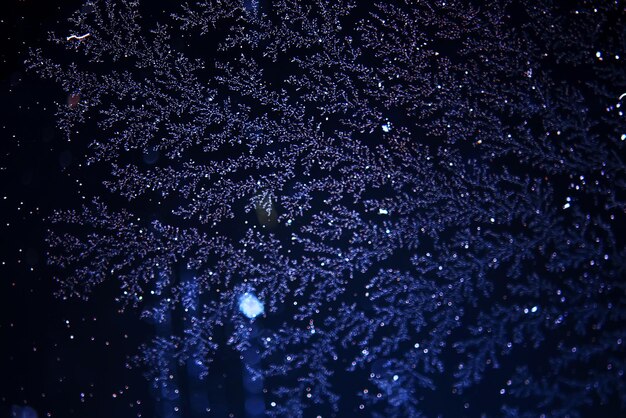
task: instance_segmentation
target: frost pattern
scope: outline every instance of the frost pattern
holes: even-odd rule
[[[620,96],[626,89],[626,16],[619,2],[492,1],[479,8],[463,0],[381,1],[373,5],[347,0],[275,1],[200,0],[158,15],[157,22],[144,21],[138,1],[88,1],[63,32],[50,39],[67,52],[33,50],[27,65],[43,77],[57,81],[74,100],[58,109],[59,126],[72,141],[90,143],[86,162],[107,188],[87,206],[54,213],[49,260],[57,268],[62,295],[84,297],[105,280],[120,283],[119,303],[159,325],[180,314],[184,329],[160,334],[138,357],[156,386],[171,392],[175,371],[192,361],[200,378],[210,374],[212,361],[226,350],[260,355],[260,361],[245,371],[268,390],[255,409],[276,417],[347,416],[360,409],[373,417],[415,417],[436,415],[442,406],[431,400],[433,394],[463,405],[465,393],[483,385],[499,387],[488,394],[504,416],[581,416],[586,409],[617,402],[626,409],[625,367],[624,234],[626,203],[625,127]],[[266,312],[252,321],[239,312],[240,295],[253,291]]]

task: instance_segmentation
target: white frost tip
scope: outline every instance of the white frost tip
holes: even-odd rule
[[[248,318],[253,319],[264,312],[264,307],[262,302],[254,295],[250,293],[244,293],[239,300],[239,308],[242,313]]]
[[[391,123],[389,122],[386,123],[381,126],[381,127],[384,132],[387,133],[391,131]]]
[[[379,215],[386,215],[388,214],[388,210],[381,208],[380,208],[378,212]]]
[[[67,37],[66,40],[69,41],[74,39],[78,40],[82,40],[90,36],[90,33],[86,33],[86,34],[78,36],[73,34]]]

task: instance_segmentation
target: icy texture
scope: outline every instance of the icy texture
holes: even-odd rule
[[[321,415],[405,417],[431,416],[457,403],[461,409],[452,416],[470,415],[477,395],[503,416],[577,416],[610,402],[625,408],[624,218],[626,191],[624,136],[626,129],[619,96],[626,91],[626,21],[620,2],[495,1],[478,8],[459,0],[366,2],[340,0],[251,2],[206,0],[150,16],[161,23],[140,19],[140,5],[131,1],[89,2],[53,40],[67,53],[34,50],[27,64],[42,76],[57,81],[74,100],[58,107],[59,126],[75,144],[89,143],[87,172],[102,177],[106,191],[95,190],[92,204],[56,213],[49,241],[63,295],[85,297],[103,280],[120,283],[119,303],[158,323],[181,314],[185,329],[158,337],[140,356],[156,385],[167,388],[173,369],[193,360],[201,377],[210,374],[212,360],[228,349],[243,353],[253,345],[260,347],[261,366],[255,369],[267,389],[265,413],[283,418]],[[239,312],[239,296],[253,288],[266,312],[255,320],[263,332],[252,332],[251,321]]]

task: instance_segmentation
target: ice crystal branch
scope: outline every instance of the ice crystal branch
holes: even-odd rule
[[[33,50],[27,65],[43,77],[55,80],[75,101],[58,107],[59,126],[69,137],[89,140],[88,163],[101,173],[104,187],[90,206],[55,213],[49,241],[63,295],[85,297],[105,279],[120,282],[119,302],[135,307],[158,325],[179,314],[183,332],[159,336],[140,356],[157,385],[167,385],[171,370],[192,360],[202,377],[210,374],[210,363],[226,349],[243,353],[259,344],[263,364],[256,372],[272,392],[266,413],[273,416],[310,416],[308,412],[351,408],[337,387],[347,373],[363,380],[349,388],[374,415],[416,417],[433,411],[427,393],[453,379],[451,395],[463,399],[464,390],[499,378],[502,412],[512,416],[579,416],[582,409],[620,399],[624,408],[624,244],[623,235],[626,183],[623,143],[626,132],[619,94],[626,89],[624,15],[617,1],[593,7],[584,2],[495,1],[480,9],[463,0],[380,2],[370,7],[346,0],[247,2],[232,0],[191,2],[153,22],[144,21],[138,1],[91,1],[73,17],[67,35],[50,36],[66,53]],[[242,294],[255,299],[254,325],[238,311]],[[527,352],[542,352],[539,360]]]

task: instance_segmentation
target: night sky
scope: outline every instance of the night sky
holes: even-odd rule
[[[174,20],[177,4],[159,1],[110,1],[120,5],[110,27],[88,19],[104,2],[7,0],[0,7],[0,238],[0,417],[329,417],[615,417],[626,416],[626,226],[626,126],[620,103],[626,90],[626,13],[620,0],[595,7],[592,2],[494,2],[388,1],[404,13],[359,3],[353,10],[343,2],[300,2],[317,5],[303,13],[293,2],[209,1],[194,14]],[[145,44],[130,37],[127,6],[135,11]],[[76,9],[87,15],[85,23],[66,22]],[[170,26],[150,32],[158,21]],[[54,29],[61,42],[47,40]]]

